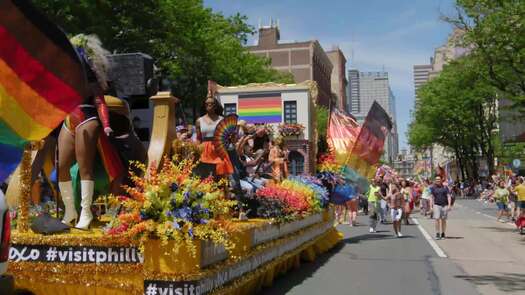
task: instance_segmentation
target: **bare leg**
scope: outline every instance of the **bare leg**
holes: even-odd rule
[[[59,181],[71,181],[70,169],[75,159],[75,137],[66,130],[63,126],[59,133],[58,142],[58,174]]]
[[[81,206],[82,208],[80,217],[76,227],[80,229],[88,229],[93,217],[91,210],[91,206],[93,201],[94,187],[94,177],[93,166],[97,149],[97,142],[100,130],[100,125],[98,121],[92,120],[82,125],[77,129],[75,138],[76,140],[76,153],[77,161],[79,165],[79,169],[81,181]]]
[[[446,219],[441,219],[442,227],[442,233],[443,235],[446,231],[446,227],[447,223],[446,224]]]

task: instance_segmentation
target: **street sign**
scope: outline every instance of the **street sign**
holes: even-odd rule
[[[521,163],[520,159],[514,159],[512,162],[513,167],[516,168],[520,168],[521,164]]]

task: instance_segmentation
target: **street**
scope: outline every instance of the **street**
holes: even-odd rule
[[[486,205],[476,200],[458,200],[449,217],[448,239],[430,242],[437,244],[437,249],[431,246],[418,226],[414,224],[402,227],[404,238],[395,238],[390,225],[379,225],[377,233],[368,233],[368,216],[359,216],[359,226],[339,225],[338,229],[344,233],[345,237],[342,243],[332,251],[324,255],[314,263],[302,264],[300,268],[275,281],[274,286],[263,290],[262,294],[385,294],[393,295],[458,294],[485,294],[489,295],[506,294],[525,294],[525,238],[517,233],[513,225],[500,223],[495,220],[495,204]],[[412,215],[430,237],[434,236],[433,221],[416,213]]]

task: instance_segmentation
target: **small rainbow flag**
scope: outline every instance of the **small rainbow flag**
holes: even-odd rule
[[[58,27],[43,16],[26,0],[0,0],[0,181],[4,181],[16,167],[20,161],[23,148],[31,141],[36,141],[44,138],[63,121],[67,114],[80,104],[86,93],[85,75],[82,66],[74,49],[65,35]]]
[[[238,110],[239,119],[247,122],[256,124],[271,123],[282,123],[282,104],[281,93],[264,93],[262,94],[243,94],[238,96],[238,104],[239,112]]]

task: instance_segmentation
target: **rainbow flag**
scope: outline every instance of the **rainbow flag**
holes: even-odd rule
[[[374,177],[377,169],[376,165],[377,165],[384,150],[384,144],[387,133],[392,129],[392,123],[386,111],[375,101],[368,113],[360,132],[349,156],[346,164],[364,178],[369,179]]]
[[[360,131],[360,126],[352,116],[341,110],[337,109],[333,109],[330,114],[327,136],[327,142],[331,151],[335,156],[336,162],[341,165],[343,165],[351,152]]]
[[[23,148],[31,141],[36,141],[44,138],[63,121],[67,114],[80,104],[86,93],[85,73],[74,49],[65,35],[59,28],[42,15],[27,0],[0,0],[0,181],[4,181],[16,167],[20,161]]]
[[[275,123],[282,123],[282,104],[281,93],[264,93],[262,94],[243,94],[238,96],[238,104],[239,112],[238,110],[239,119],[247,122],[256,124]]]

